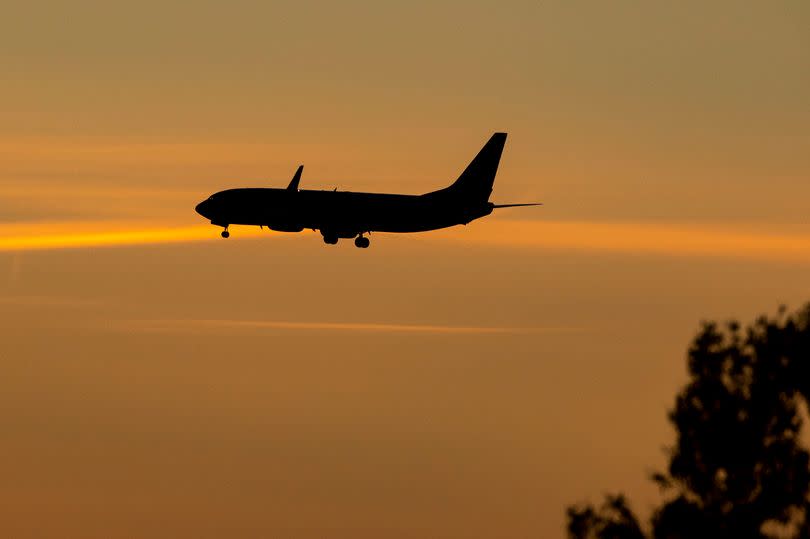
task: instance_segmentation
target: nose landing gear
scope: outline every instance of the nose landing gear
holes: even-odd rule
[[[370,245],[370,240],[367,238],[361,235],[359,235],[355,240],[354,242],[356,247],[364,249],[369,247]]]
[[[221,233],[221,237],[225,239],[229,238],[230,235],[227,226],[225,226],[225,228]]]

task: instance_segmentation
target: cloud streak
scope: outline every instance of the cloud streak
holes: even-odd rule
[[[0,306],[29,307],[62,307],[71,308],[97,306],[103,304],[102,300],[96,299],[56,296],[32,295],[18,295],[16,296],[6,296],[0,297]]]
[[[462,326],[423,324],[377,323],[363,322],[315,322],[209,319],[174,320],[133,320],[123,322],[119,329],[159,333],[209,333],[213,331],[245,331],[270,330],[381,333],[428,334],[445,334],[472,335],[479,334],[504,335],[573,332],[582,330],[580,328],[558,327],[511,327],[489,326]]]
[[[458,227],[418,236],[427,241],[447,241],[521,249],[627,253],[669,256],[737,258],[781,262],[810,263],[810,229],[761,231],[725,226],[647,223],[617,223],[573,221],[520,221],[491,219],[465,227]],[[141,245],[206,241],[220,241],[216,228],[209,225],[155,227],[141,223],[100,222],[17,223],[4,226],[0,232],[0,252]],[[236,231],[234,241],[252,237],[275,235],[254,227],[234,227]]]
[[[487,223],[476,224],[474,231],[452,229],[440,235],[444,238],[470,243],[529,249],[547,249],[627,253],[670,256],[736,258],[772,261],[810,263],[810,228],[804,226],[799,232],[782,230],[758,231],[745,227],[683,224],[591,222],[583,221],[511,221],[494,219]]]
[[[209,225],[152,227],[136,224],[120,224],[101,221],[93,223],[52,223],[18,224],[6,226],[0,235],[0,251],[24,251],[100,247],[107,247],[190,242],[219,239],[216,230]],[[247,228],[239,232],[243,236],[257,236],[262,233],[257,229]]]

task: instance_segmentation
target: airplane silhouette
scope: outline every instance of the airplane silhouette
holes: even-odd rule
[[[319,230],[326,244],[336,244],[340,238],[355,238],[355,246],[366,249],[371,243],[365,235],[376,231],[401,233],[428,231],[467,223],[490,214],[496,208],[541,205],[534,203],[496,205],[488,201],[506,139],[507,133],[495,133],[453,184],[448,187],[421,195],[407,195],[314,190],[300,190],[299,186],[303,165],[299,166],[288,188],[248,188],[230,189],[216,193],[196,206],[196,211],[215,225],[223,227],[222,238],[229,238],[228,225],[253,225],[285,232],[299,232],[305,229]]]

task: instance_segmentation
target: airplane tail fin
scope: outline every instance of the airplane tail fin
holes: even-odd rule
[[[454,183],[445,189],[465,199],[485,202],[489,199],[502,153],[507,137],[507,133],[495,133],[483,147]]]

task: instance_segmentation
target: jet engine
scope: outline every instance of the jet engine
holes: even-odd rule
[[[267,225],[272,230],[282,232],[299,232],[303,231],[303,227],[294,225],[274,225]]]

